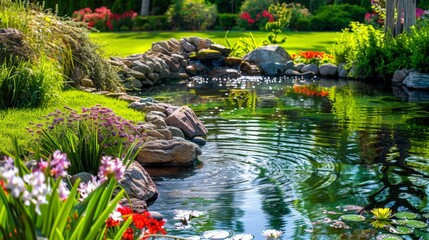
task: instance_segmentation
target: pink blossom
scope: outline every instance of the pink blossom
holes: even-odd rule
[[[99,169],[98,178],[99,176],[101,182],[107,181],[106,180],[110,177],[114,177],[116,180],[120,180],[123,176],[125,171],[125,167],[122,162],[119,158],[111,159],[113,158],[109,156],[103,156],[101,160],[101,164]]]

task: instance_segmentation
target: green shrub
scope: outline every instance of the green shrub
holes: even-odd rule
[[[363,22],[366,11],[364,8],[355,5],[343,4],[336,5],[331,5],[325,6],[320,9],[316,11],[311,19],[311,30],[316,31],[339,31],[349,26],[352,21]]]
[[[15,66],[8,66],[7,61],[0,66],[0,109],[15,108],[27,108],[45,106],[50,100],[54,100],[57,94],[61,90],[62,84],[62,77],[57,66],[43,58],[39,63],[35,64],[28,62],[22,62]]]
[[[204,0],[175,0],[175,3],[171,5],[166,14],[168,17],[168,21],[174,28],[182,30],[205,30],[213,26],[216,20],[217,16],[217,10],[216,5],[207,5]]]
[[[424,25],[420,27],[412,27],[410,32],[404,33],[409,39],[409,45],[411,65],[413,69],[420,71],[420,72],[429,73],[429,57],[428,59],[429,53],[429,25]]]
[[[308,9],[304,6],[298,3],[291,3],[287,5],[292,11],[291,17],[289,23],[289,28],[293,30],[308,30],[310,25],[310,19],[309,19],[311,15]]]
[[[168,23],[168,19],[166,15],[155,15],[153,16],[137,16],[135,20],[134,28],[135,30],[146,31],[155,31],[170,30],[171,28],[170,24]]]
[[[310,29],[311,20],[310,18],[302,17],[303,18],[299,18],[293,23],[295,24],[291,24],[290,27],[292,30],[301,31],[309,31]]]
[[[334,55],[337,64],[344,62],[346,62],[346,68],[354,70],[349,73],[349,76],[361,78],[379,77],[381,63],[385,61],[382,48],[383,46],[383,31],[376,29],[371,25],[367,25],[355,22],[354,22],[349,26],[351,27],[344,30],[340,37],[333,46],[332,53]]]
[[[221,31],[222,30],[230,30],[236,26],[238,17],[238,14],[224,13],[218,15],[218,19]]]

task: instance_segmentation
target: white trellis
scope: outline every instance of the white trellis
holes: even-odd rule
[[[416,0],[386,0],[386,13],[385,30],[384,28],[386,34],[390,32],[392,36],[396,36],[404,31],[407,31],[410,27],[416,23]]]

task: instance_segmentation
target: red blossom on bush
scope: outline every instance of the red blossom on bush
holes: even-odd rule
[[[120,28],[125,26],[130,29],[132,26],[132,22],[138,14],[132,10],[121,14],[113,13],[108,8],[103,6],[104,7],[97,8],[93,11],[89,8],[82,9],[78,10],[73,13],[73,19],[76,21],[80,21],[88,23],[88,28],[90,29],[94,27],[100,30],[113,30],[116,26],[116,30],[120,30]]]
[[[274,21],[274,17],[269,11],[265,10],[262,11],[264,12],[256,14],[255,18],[252,18],[252,17],[249,12],[242,12],[239,17],[244,20],[247,21],[248,25],[258,24],[259,22],[264,20],[265,18],[268,22],[272,22]]]

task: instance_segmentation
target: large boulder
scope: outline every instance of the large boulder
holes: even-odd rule
[[[262,63],[260,66],[266,76],[272,76],[283,75],[288,68],[287,65],[288,64],[276,62],[271,62],[267,63]]]
[[[429,89],[429,74],[425,73],[414,72],[410,72],[403,82],[404,85],[409,88],[414,89]]]
[[[264,63],[276,62],[285,64],[292,59],[290,56],[283,48],[278,45],[266,45],[268,46],[264,46],[257,48],[243,57],[243,60],[247,61],[258,66],[262,66],[260,65]]]
[[[332,77],[336,76],[338,72],[338,68],[335,64],[329,63],[324,63],[326,64],[321,64],[319,67],[319,72],[321,76]]]
[[[136,199],[133,201],[140,200],[140,204],[146,205],[147,208],[154,203],[157,198],[159,194],[158,190],[155,184],[149,175],[145,170],[139,163],[134,161],[130,165],[126,170],[123,177],[119,182],[119,183],[123,188],[128,195],[130,199]]]
[[[196,136],[203,136],[207,135],[208,131],[202,122],[188,106],[182,106],[170,114],[165,120],[168,126],[173,126],[177,127],[182,130],[184,134],[187,138],[191,139]]]
[[[191,166],[195,163],[196,157],[202,153],[200,148],[195,144],[185,140],[180,142],[177,138],[172,140],[156,140],[145,143],[140,151],[137,156],[136,161],[145,166]]]

